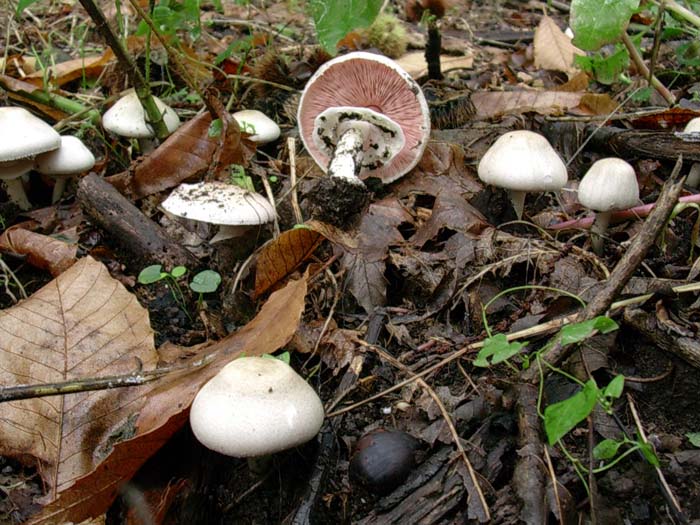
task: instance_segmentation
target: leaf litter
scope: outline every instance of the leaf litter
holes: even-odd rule
[[[592,300],[640,228],[627,222],[611,231],[612,244],[604,260],[591,255],[583,232],[559,233],[539,229],[583,212],[574,204],[562,211],[552,197],[533,197],[527,206],[533,225],[503,224],[512,219],[505,194],[483,186],[474,173],[476,162],[500,133],[517,127],[547,128],[545,117],[606,116],[618,105],[608,93],[587,92],[591,77],[580,75],[570,59],[576,52],[561,31],[561,19],[503,6],[510,25],[537,29],[532,46],[498,49],[470,43],[451,79],[456,83],[468,78],[479,119],[499,118],[498,123],[475,123],[463,129],[437,130],[418,168],[388,188],[377,188],[374,199],[349,232],[312,220],[263,244],[264,232],[254,232],[253,245],[263,245],[249,261],[231,256],[232,247],[201,251],[200,260],[223,273],[225,293],[206,300],[186,328],[202,344],[188,348],[170,344],[155,350],[148,314],[135,300],[170,297],[169,288],[127,290],[106,272],[128,284],[140,268],[127,255],[104,246],[101,231],[80,221],[80,247],[41,235],[69,230],[70,220],[44,221],[37,232],[6,230],[0,248],[20,272],[23,262],[49,269],[56,279],[20,303],[0,311],[0,326],[15,338],[0,343],[3,384],[40,383],[175,367],[168,377],[142,386],[2,403],[2,454],[31,459],[43,477],[48,505],[31,518],[31,523],[55,523],[102,514],[116,498],[120,484],[137,476],[140,468],[185,424],[188,405],[201,384],[235,356],[269,353],[286,346],[297,350],[296,365],[317,377],[325,400],[338,411],[359,402],[358,408],[328,419],[343,446],[332,483],[323,487],[324,517],[351,514],[351,523],[439,522],[435,516],[465,516],[485,522],[486,515],[473,495],[475,478],[486,496],[494,524],[533,518],[546,509],[531,506],[519,490],[524,479],[547,492],[548,509],[557,517],[574,516],[581,499],[572,468],[555,447],[535,459],[556,464],[557,483],[527,477],[525,451],[541,442],[524,421],[524,408],[512,408],[527,397],[513,394],[514,377],[506,368],[479,369],[472,366],[477,348],[469,346],[487,337],[482,308],[492,331],[502,333],[543,329],[575,310],[576,302],[561,299],[560,292],[531,288],[494,298],[502,291],[524,283],[555,288]],[[697,466],[681,437],[700,425],[685,394],[697,391],[697,371],[624,333],[612,333],[588,338],[579,355],[564,366],[567,373],[585,383],[593,375],[603,386],[614,372],[624,373],[648,408],[643,416],[676,478],[672,484],[684,504],[697,496],[688,482]],[[153,153],[135,161],[121,174],[107,161],[103,172],[150,216],[159,217],[159,198],[182,181],[207,177],[227,179],[229,163],[260,166],[286,180],[288,152],[265,147],[257,155],[232,126],[223,138],[210,135],[211,114],[203,113],[193,118]],[[697,333],[697,301],[672,294],[689,276],[688,249],[693,222],[683,215],[670,223],[664,242],[644,261],[649,273],[635,276],[619,298],[651,293],[655,308],[624,313],[632,330],[644,319],[647,337],[671,348],[679,342],[657,335],[661,330],[685,337]],[[423,441],[416,475],[395,495],[379,499],[354,485],[344,470],[354,442],[364,432],[384,426],[406,430]],[[631,512],[623,501],[637,495],[634,505],[651,514],[661,500],[652,484],[636,484],[640,464],[622,465],[601,476],[601,487],[619,515]],[[280,522],[265,509],[281,509],[277,492],[235,473],[254,488],[241,505],[215,504],[233,521]],[[153,489],[149,497],[174,509],[207,487],[180,483]],[[314,68],[312,58],[293,56],[270,81],[300,86]],[[544,384],[546,403],[554,404],[577,392],[574,384],[553,373]],[[288,115],[291,96],[251,90],[240,99],[255,105],[254,97]],[[607,438],[620,436],[611,415],[596,409],[588,431]],[[645,202],[654,201],[668,168],[659,162],[646,172]],[[455,439],[442,410],[449,414],[478,476],[472,478],[465,463],[453,453]],[[5,76],[2,84],[24,101],[37,89]],[[77,63],[65,62],[56,80],[71,89]],[[297,508],[299,496],[289,485],[282,487],[285,514]],[[267,57],[264,69],[231,63],[232,72],[268,74],[275,62]],[[287,22],[288,10],[276,4],[265,13],[265,22]],[[228,38],[214,20],[212,53],[221,53]],[[218,481],[209,484],[230,500],[242,487]],[[585,455],[586,429],[581,426],[568,444]],[[150,315],[165,317],[158,329],[174,337],[173,319],[153,308]],[[113,73],[98,55],[86,74]],[[251,12],[225,2],[226,15],[245,19]],[[485,27],[482,12],[461,12],[476,27]],[[450,38],[460,41],[455,19],[443,22]],[[436,397],[410,377],[433,368],[424,378]],[[128,48],[137,54],[143,49],[143,39],[129,37]],[[287,193],[280,191],[279,213],[291,205]],[[406,381],[400,388],[363,404],[365,399]],[[288,457],[280,468],[287,474],[297,463]],[[61,120],[67,114],[48,108],[44,114]],[[20,354],[39,364],[23,370]],[[112,144],[119,154],[131,155],[123,144]],[[21,433],[41,432],[42,440],[29,439]],[[457,351],[465,358],[442,363]],[[669,403],[672,386],[682,393]],[[386,348],[401,367],[381,354]],[[541,346],[545,341],[532,339],[529,349]],[[105,264],[84,256],[86,249]],[[175,511],[160,508],[159,518]],[[17,502],[27,493],[13,491]]]

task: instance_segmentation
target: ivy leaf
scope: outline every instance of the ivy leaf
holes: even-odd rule
[[[573,0],[571,4],[569,24],[575,35],[572,43],[582,49],[592,51],[600,49],[603,45],[617,41],[620,37],[621,33],[625,30],[631,16],[635,13],[639,6],[639,0]]]
[[[379,13],[383,0],[310,0],[308,5],[315,24],[318,40],[325,51],[332,55],[336,55],[336,44],[348,33],[357,28],[369,26]]]
[[[692,433],[687,433],[686,436],[689,440],[692,445],[696,447],[700,448],[700,432],[690,432]]]
[[[593,455],[595,459],[600,460],[605,460],[613,458],[617,453],[622,443],[611,439],[605,439],[596,446],[593,450]]]
[[[607,398],[614,399],[618,399],[621,395],[623,391],[624,387],[624,379],[625,379],[623,375],[617,375],[605,388],[603,391],[603,396]]]
[[[560,341],[562,345],[566,345],[578,343],[592,336],[595,330],[601,333],[607,333],[618,328],[617,323],[611,319],[604,316],[600,316],[593,319],[565,326],[560,330]]]
[[[487,367],[491,364],[497,364],[502,362],[519,353],[527,343],[513,342],[509,342],[504,334],[498,334],[486,339],[483,346],[473,363],[474,366]],[[489,363],[489,358],[491,358]]]
[[[555,443],[589,415],[595,406],[599,390],[595,382],[591,379],[585,383],[584,387],[577,393],[571,397],[565,400],[546,407],[544,414],[544,425],[548,440],[549,446]]]

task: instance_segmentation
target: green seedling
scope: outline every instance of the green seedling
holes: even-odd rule
[[[523,368],[528,368],[533,358],[540,367],[546,366],[580,386],[579,391],[568,399],[549,405],[542,412],[543,394],[541,377],[538,407],[549,446],[558,445],[572,464],[583,484],[588,488],[585,475],[588,471],[585,466],[568,452],[561,439],[588,417],[598,405],[608,414],[613,414],[613,402],[621,396],[624,388],[624,376],[618,374],[605,388],[600,388],[592,378],[584,382],[562,370],[549,364],[542,357],[556,344],[564,346],[581,343],[598,333],[608,333],[617,329],[618,325],[610,318],[603,316],[565,326],[541,348],[530,355],[523,354],[528,342],[509,341],[505,334],[493,334],[487,320],[486,311],[491,304],[502,296],[521,290],[538,289],[554,291],[578,300],[584,308],[586,304],[577,296],[565,291],[543,286],[522,286],[506,290],[496,295],[482,307],[482,317],[487,335],[482,348],[473,362],[474,366],[483,367],[504,363],[518,372],[516,365],[511,362],[515,355],[519,357]],[[595,469],[593,473],[598,473],[610,468],[626,456],[636,451],[640,452],[647,461],[654,466],[658,465],[658,461],[651,446],[642,439],[633,440],[625,436],[621,441],[607,440],[600,443],[595,449],[596,458],[607,463]],[[619,452],[625,446],[624,452]]]
[[[220,274],[212,270],[205,270],[200,272],[194,276],[189,284],[190,289],[198,294],[198,302],[196,303],[200,309],[203,301],[203,294],[215,292],[218,288],[221,282],[221,278]]]
[[[164,280],[166,285],[170,290],[173,298],[181,309],[191,321],[192,319],[187,311],[185,298],[181,288],[177,280],[186,274],[187,268],[183,266],[176,266],[169,272],[163,271],[162,265],[156,264],[144,268],[139,274],[137,279],[140,284],[149,285]]]

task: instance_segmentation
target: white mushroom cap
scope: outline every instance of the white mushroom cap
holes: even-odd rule
[[[93,167],[95,163],[94,156],[81,140],[73,136],[61,136],[61,146],[56,150],[42,154],[36,157],[34,168],[40,173],[47,175],[69,175],[81,173]]]
[[[280,360],[266,357],[242,357],[228,364],[199,391],[192,404],[190,414],[190,422],[194,435],[207,448],[229,456],[240,457],[252,457],[270,454],[297,446],[313,438],[319,431],[324,419],[323,405],[313,388],[288,365]]]
[[[33,167],[34,163],[34,159],[30,157],[30,158],[21,159],[10,161],[0,162],[0,180],[9,180],[17,178],[29,172]]]
[[[525,130],[519,130],[506,133],[498,138],[484,155],[478,165],[478,176],[485,183],[510,190],[523,192],[542,191],[555,191],[561,189],[566,183],[568,178],[566,166],[546,138],[539,134]]]
[[[171,214],[188,219],[205,222],[217,225],[243,225],[247,226],[258,225],[273,221],[276,216],[275,210],[268,200],[258,194],[247,190],[239,186],[218,181],[179,185],[162,203],[162,207]]]
[[[366,52],[354,52],[333,59],[323,64],[308,82],[299,103],[298,120],[300,135],[306,149],[323,170],[327,170],[331,156],[326,149],[321,149],[315,139],[317,118],[320,114],[332,107],[366,108],[387,117],[402,129],[405,140],[403,146],[396,156],[370,172],[370,165],[363,162],[360,177],[376,176],[386,183],[390,183],[410,171],[419,161],[427,144],[430,133],[430,116],[426,100],[418,84],[398,64],[386,57]]]
[[[58,148],[60,144],[60,135],[48,124],[23,108],[17,107],[1,107],[0,112],[0,162],[10,161],[32,157],[38,154]]]
[[[630,164],[620,158],[604,158],[595,162],[589,169],[581,181],[578,190],[578,199],[581,204],[590,209],[601,212],[626,209],[637,205],[639,200],[639,188],[634,169]]]
[[[687,123],[685,128],[684,129],[684,133],[700,133],[700,117],[697,117],[692,119]]]
[[[147,123],[145,113],[136,92],[132,89],[115,103],[102,117],[102,123],[105,130],[120,136],[135,138],[151,138],[155,136],[152,126]],[[179,117],[173,109],[166,105],[158,97],[153,97],[156,105],[163,116],[163,120],[169,132],[174,132],[180,125]]]
[[[257,110],[241,110],[232,114],[233,118],[239,123],[240,129],[247,132],[249,128],[245,124],[253,127],[254,134],[248,137],[249,141],[260,143],[268,143],[278,139],[281,132],[279,125],[262,112]]]

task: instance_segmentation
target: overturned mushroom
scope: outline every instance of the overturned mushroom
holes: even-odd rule
[[[355,52],[334,59],[324,64],[308,82],[300,101],[298,113],[299,130],[304,145],[319,166],[331,176],[325,182],[324,194],[333,195],[355,195],[345,206],[351,215],[366,202],[368,195],[361,178],[377,177],[384,183],[389,183],[401,177],[418,163],[427,144],[430,132],[430,121],[427,103],[417,83],[393,61],[385,57],[365,52]]]

